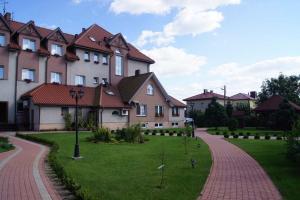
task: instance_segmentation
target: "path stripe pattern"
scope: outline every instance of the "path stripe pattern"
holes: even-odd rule
[[[10,140],[16,147],[16,149],[11,151],[0,154],[0,200],[57,200],[61,199],[57,192],[53,188],[47,176],[46,176],[43,163],[48,149],[44,146],[14,137],[10,136]]]
[[[219,136],[210,135],[203,129],[198,129],[195,134],[202,139],[208,144],[212,153],[213,163],[210,174],[202,191],[201,195],[197,200],[281,200],[282,198],[279,192],[269,177],[259,164],[248,154],[236,146],[226,141]]]

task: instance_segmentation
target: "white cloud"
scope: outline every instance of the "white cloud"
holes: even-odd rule
[[[163,77],[171,77],[190,75],[197,73],[198,73],[201,67],[202,66],[206,64],[206,58],[201,56],[193,55],[195,54],[190,54],[186,52],[182,49],[176,48],[172,46],[167,46],[169,47],[154,48],[150,50],[144,50],[143,53],[144,53],[152,58],[158,62],[153,65],[151,65],[151,71],[154,71],[158,76]]]
[[[300,74],[299,70],[300,68],[300,56],[295,57],[282,57],[266,60],[260,61],[253,64],[247,65],[241,65],[237,63],[229,63],[221,65],[209,71],[209,76],[216,77],[224,81],[224,84],[228,85],[228,90],[230,94],[241,92],[248,92],[252,90],[260,90],[260,87],[263,81],[270,78],[277,77],[280,73],[284,73],[285,75]]]
[[[156,46],[161,46],[168,45],[174,42],[174,37],[182,35],[191,35],[196,36],[203,33],[212,31],[220,27],[224,18],[221,12],[214,10],[221,6],[230,5],[235,5],[240,3],[240,0],[154,0],[150,1],[130,0],[113,0],[110,6],[110,10],[118,14],[120,13],[141,14],[145,13],[152,14],[168,14],[172,9],[176,9],[177,13],[173,20],[165,25],[162,31],[143,30],[136,42],[136,44],[141,47],[147,44],[152,44]]]

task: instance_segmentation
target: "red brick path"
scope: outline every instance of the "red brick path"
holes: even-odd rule
[[[198,200],[250,200],[280,200],[282,199],[280,194],[266,173],[258,163],[252,157],[236,146],[226,141],[220,137],[207,134],[204,129],[198,129],[196,132],[196,136],[202,138],[209,146],[212,153],[213,161],[213,165],[210,173],[201,195]]]
[[[47,153],[48,149],[44,146],[20,139],[14,137],[10,137],[10,141],[16,146],[15,150],[3,153],[0,153],[0,200],[54,200],[61,199],[57,193],[53,188],[51,183],[45,173],[44,166],[44,159]]]

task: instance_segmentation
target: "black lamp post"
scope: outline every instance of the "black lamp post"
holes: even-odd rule
[[[78,138],[78,100],[82,98],[84,95],[84,91],[80,89],[76,91],[76,89],[75,91],[73,87],[69,92],[71,97],[74,99],[75,99],[76,104],[75,111],[75,123],[76,139],[74,151],[74,154],[73,159],[77,159],[81,158],[80,155],[79,145]]]

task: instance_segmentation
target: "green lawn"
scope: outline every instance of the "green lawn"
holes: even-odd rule
[[[267,134],[271,136],[276,136],[278,135],[283,136],[283,132],[282,131],[270,130],[260,130],[253,127],[249,128],[237,129],[238,130],[234,131],[236,134],[243,133],[244,135],[248,133],[253,136],[257,134],[261,136],[265,136]],[[219,132],[220,135],[223,135],[224,130],[225,132],[226,130],[229,135],[232,132],[230,131],[229,131],[227,127],[220,127],[222,128],[218,128],[218,130],[215,130],[215,128],[210,128],[206,131],[211,134],[216,134],[216,132]]]
[[[74,134],[48,134],[35,135],[41,138],[55,141],[59,146],[58,159],[65,168],[68,174],[76,180],[81,185],[83,190],[87,190],[91,194],[98,199],[115,200],[139,200],[143,199],[164,200],[176,199],[181,200],[193,200],[197,198],[204,184],[210,169],[211,163],[210,153],[207,145],[198,140],[190,139],[188,143],[188,155],[185,154],[184,141],[183,137],[153,136],[146,136],[151,140],[143,144],[130,144],[126,143],[116,144],[91,143],[86,141],[86,137],[90,136],[91,133],[80,133],[80,148],[83,159],[75,161],[71,159],[73,152],[74,142],[75,138]],[[161,160],[160,155],[163,147],[165,150],[165,162],[166,166],[165,170],[166,182],[165,188],[161,189],[157,187],[160,183],[160,172],[157,168],[160,164]],[[191,157],[197,160],[197,166],[192,170],[190,161]],[[202,143],[199,149],[197,143]]]
[[[269,175],[285,199],[290,200],[296,200],[300,199],[300,165],[290,161],[285,157],[286,146],[286,142],[282,141],[251,140],[229,139],[230,142],[238,146],[243,149],[259,162]]]

